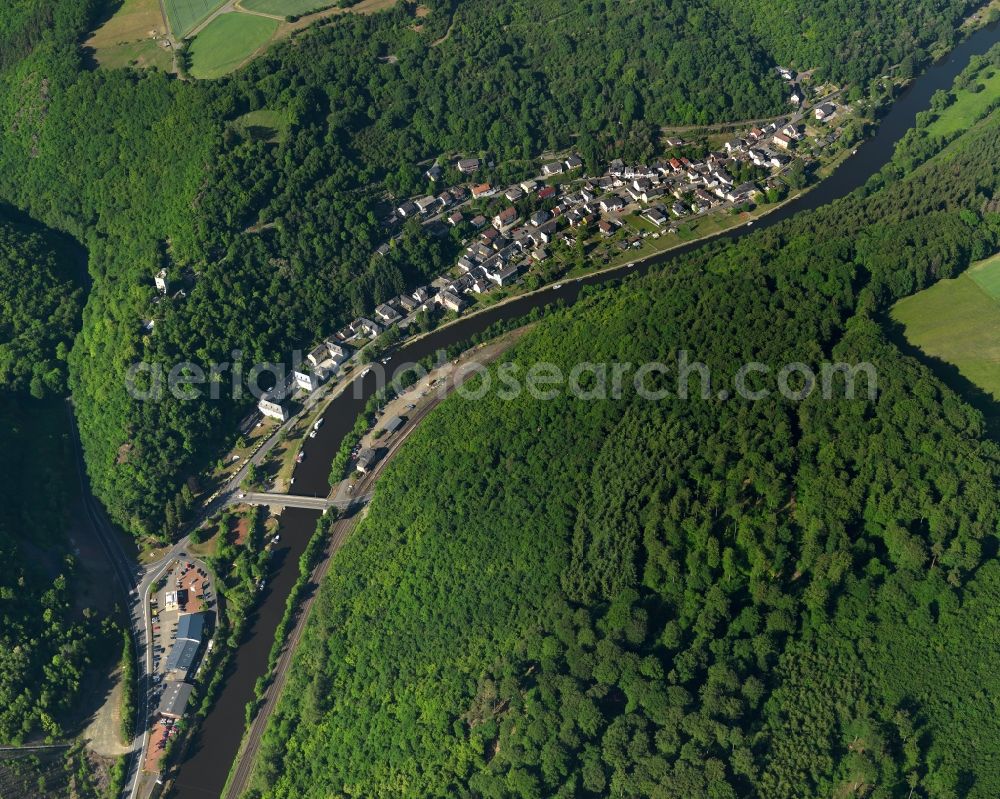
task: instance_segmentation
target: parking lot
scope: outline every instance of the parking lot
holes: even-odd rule
[[[202,563],[193,559],[184,559],[173,562],[150,596],[150,608],[153,636],[153,667],[149,703],[154,712],[149,744],[143,766],[147,772],[156,773],[159,769],[159,762],[170,736],[176,733],[176,721],[161,718],[156,714],[167,680],[184,680],[185,674],[167,674],[167,663],[176,640],[179,617],[184,614],[214,611],[216,601],[210,575]]]

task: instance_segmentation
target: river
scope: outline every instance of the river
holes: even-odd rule
[[[287,509],[282,516],[282,546],[276,553],[276,568],[244,642],[239,648],[218,701],[194,739],[179,769],[172,797],[179,799],[202,799],[219,796],[239,746],[244,726],[244,706],[252,698],[255,679],[265,671],[270,649],[289,592],[296,579],[298,558],[315,526],[316,512]],[[995,24],[978,31],[960,43],[946,57],[928,68],[898,97],[881,121],[874,137],[859,145],[857,153],[808,193],[758,220],[752,228],[735,228],[715,238],[733,238],[772,226],[800,212],[838,200],[862,186],[890,160],[897,141],[914,125],[916,114],[929,108],[931,96],[939,89],[948,89],[973,55],[983,54],[999,39],[1000,27]],[[413,362],[469,339],[499,321],[523,317],[533,309],[561,300],[569,304],[577,299],[581,286],[617,280],[628,275],[647,272],[705,244],[698,240],[646,260],[631,269],[624,267],[597,274],[505,303],[464,319],[399,348],[393,355],[393,363]],[[375,370],[361,381],[360,392],[351,387],[330,403],[317,437],[306,441],[306,459],[295,471],[294,493],[309,496],[326,496],[330,463],[366,402],[378,387]]]

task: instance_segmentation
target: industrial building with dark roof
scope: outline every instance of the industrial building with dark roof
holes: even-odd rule
[[[166,668],[168,673],[179,673],[184,679],[188,676],[200,647],[204,630],[204,613],[188,614],[180,616],[178,622],[177,637],[172,647],[167,661]]]

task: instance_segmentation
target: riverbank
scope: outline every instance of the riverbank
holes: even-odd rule
[[[842,198],[861,187],[889,161],[897,141],[913,124],[916,113],[928,107],[933,92],[947,88],[972,55],[986,50],[996,39],[996,25],[971,36],[956,48],[951,58],[930,68],[901,94],[882,121],[874,137],[860,146],[850,160],[851,169],[840,168],[811,191],[771,213],[752,228],[734,228],[715,236],[732,238],[775,225],[793,215]],[[499,322],[518,319],[555,301],[574,302],[584,286],[607,282],[668,263],[704,245],[705,241],[686,243],[669,251],[653,255],[636,266],[610,267],[577,279],[513,298],[456,320],[403,344],[393,355],[394,362],[415,361],[470,338]],[[359,385],[356,392],[343,391],[325,408],[324,423],[315,439],[307,440],[308,458],[295,470],[295,493],[306,495],[329,491],[328,465],[366,402],[379,387],[374,375],[356,377],[348,385]],[[224,778],[212,773],[222,760],[232,761],[238,745],[225,740],[242,713],[238,684],[227,685],[223,695],[232,690],[234,699],[227,704],[240,712],[227,720],[221,704],[206,722],[220,739],[211,749],[183,764],[180,770],[187,787],[176,796],[202,797],[205,791],[220,790]],[[314,525],[315,513],[287,511],[283,515],[283,540],[305,540]],[[265,606],[276,603],[277,594],[267,599]]]

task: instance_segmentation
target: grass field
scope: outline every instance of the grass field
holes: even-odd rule
[[[84,41],[84,47],[93,49],[95,58],[99,65],[106,68],[133,66],[144,67],[155,66],[164,70],[171,70],[173,58],[170,50],[162,46],[167,32],[163,23],[158,0],[125,0],[109,19],[104,20],[88,40]]]
[[[205,79],[216,78],[232,72],[270,41],[277,31],[279,23],[269,18],[241,13],[227,13],[216,18],[195,38],[190,47],[191,73],[194,77]]]
[[[979,263],[968,270],[967,274],[974,281],[993,299],[1000,302],[1000,254]]]
[[[207,17],[222,4],[221,0],[163,0],[171,30],[175,37],[182,38]]]
[[[964,377],[1000,402],[1000,255],[977,264],[955,279],[941,281],[926,290],[898,302],[892,310],[891,317],[903,326],[907,340],[925,353],[955,366]]]
[[[244,136],[258,141],[281,142],[287,138],[289,121],[285,115],[268,109],[259,109],[245,114],[233,121],[233,126]]]
[[[242,0],[239,6],[251,11],[279,16],[299,16],[326,9],[337,4],[334,0]]]
[[[926,128],[929,135],[946,137],[969,127],[983,114],[987,111],[988,107],[1000,97],[1000,69],[988,65],[976,78],[975,83],[985,86],[984,91],[976,92],[965,90],[957,92],[955,100],[940,117]]]

